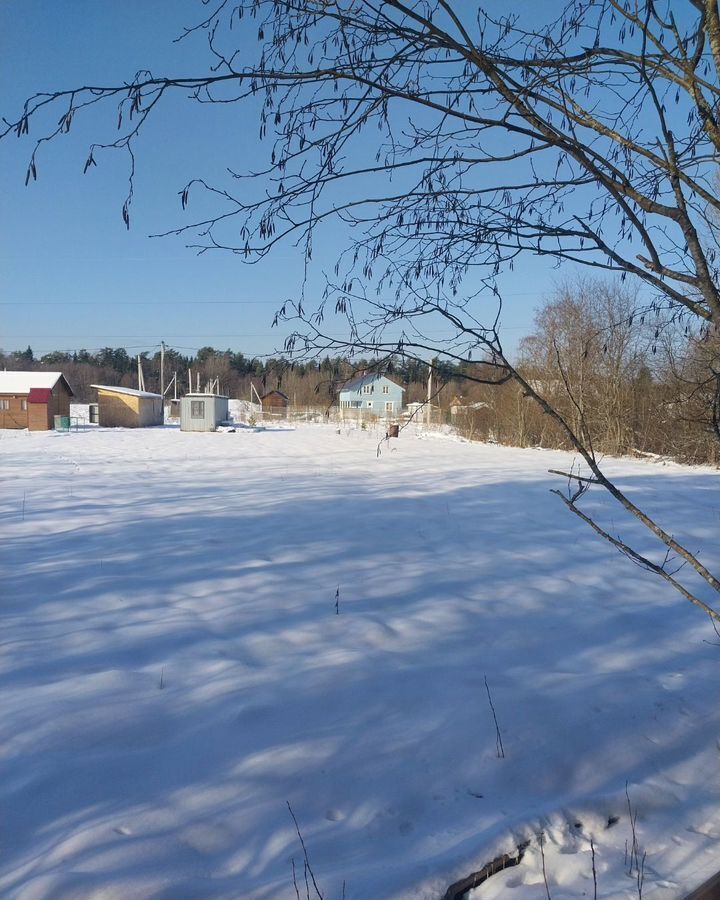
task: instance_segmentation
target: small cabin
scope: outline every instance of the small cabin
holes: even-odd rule
[[[209,432],[215,431],[221,423],[228,420],[229,400],[225,395],[205,393],[190,393],[181,398],[180,405],[180,431]]]
[[[98,385],[91,385],[98,393],[98,424],[102,427],[124,427],[129,428],[158,426],[164,424],[163,400],[162,395],[129,388]]]
[[[287,413],[289,405],[289,397],[277,389],[266,393],[260,398],[263,414],[283,418],[287,417]]]
[[[60,417],[69,424],[70,408],[70,399],[74,394],[63,374],[58,372],[30,371],[0,372],[0,428],[15,429],[27,429],[31,431],[44,431],[53,430],[56,417]]]

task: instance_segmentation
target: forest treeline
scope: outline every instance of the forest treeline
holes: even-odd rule
[[[621,284],[582,280],[561,287],[536,315],[532,333],[519,344],[517,366],[534,390],[551,403],[598,454],[648,453],[671,457],[684,462],[720,464],[720,335],[712,327],[693,333],[681,318],[668,318],[656,304],[641,305],[635,292]],[[363,369],[378,368],[405,388],[405,404],[427,399],[428,362],[417,360],[384,361],[331,358],[292,363],[282,358],[253,358],[234,351],[205,347],[190,357],[167,347],[164,356],[165,386],[177,372],[177,396],[187,393],[191,371],[194,387],[218,380],[219,389],[231,397],[252,400],[251,383],[259,393],[281,389],[295,408],[329,409],[344,381]],[[482,361],[454,363],[433,359],[433,419],[453,423],[466,437],[517,446],[568,447],[567,439],[558,425],[512,381],[498,386],[482,383],[488,367]],[[36,359],[30,347],[23,351],[0,353],[0,365],[8,369],[46,369],[62,371],[74,390],[77,402],[91,402],[96,398],[92,383],[138,387],[138,359],[123,348],[50,353]],[[146,391],[161,390],[161,353],[140,353]],[[174,385],[165,394],[174,397]]]

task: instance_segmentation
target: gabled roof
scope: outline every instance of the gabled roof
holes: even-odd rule
[[[63,374],[59,372],[35,371],[2,371],[0,375],[0,394],[29,394],[33,388],[54,389],[58,382],[62,381],[71,396],[75,395]]]
[[[399,387],[401,391],[406,390],[395,382],[380,373],[366,373],[352,378],[340,387],[340,391],[355,391],[364,386],[370,384],[383,380],[387,381],[396,387]]]
[[[289,397],[281,391],[277,389],[274,389],[267,392],[260,397],[261,401],[272,395],[277,395],[283,398],[284,400],[289,401]]]
[[[103,391],[122,394],[136,397],[155,398],[161,398],[160,394],[142,391],[136,389],[114,386],[92,384],[91,387]]]

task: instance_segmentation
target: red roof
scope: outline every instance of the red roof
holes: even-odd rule
[[[48,403],[52,395],[52,390],[48,388],[31,388],[27,398],[29,403]]]

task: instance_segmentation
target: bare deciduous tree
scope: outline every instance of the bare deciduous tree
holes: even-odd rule
[[[563,285],[537,315],[533,333],[521,342],[521,367],[534,375],[533,385],[546,398],[588,445],[603,453],[622,454],[634,446],[633,420],[639,376],[650,352],[652,328],[644,324],[644,317],[636,314],[638,303],[637,293],[625,285],[609,283],[595,279],[584,279]]]
[[[336,261],[323,304],[311,310],[302,292],[277,315],[298,320],[286,352],[302,355],[360,349],[382,356],[437,357],[457,361],[484,358],[483,381],[512,381],[550,417],[590,470],[563,499],[571,509],[634,561],[659,575],[717,620],[720,616],[706,599],[720,591],[720,583],[698,556],[676,540],[605,476],[580,417],[566,416],[508,361],[498,338],[497,275],[529,253],[635,278],[669,318],[684,316],[702,330],[720,324],[717,225],[720,204],[713,180],[720,143],[720,17],[717,0],[572,0],[551,20],[544,7],[524,15],[500,15],[448,0],[248,0],[218,0],[206,6],[204,20],[185,29],[183,41],[207,36],[208,64],[202,71],[180,77],[140,72],[126,83],[34,95],[3,134],[29,135],[52,115],[52,127],[35,134],[26,180],[36,180],[43,144],[71,128],[75,119],[109,104],[118,118],[118,138],[89,148],[85,170],[97,165],[103,149],[116,148],[130,153],[130,189],[121,210],[129,228],[137,135],[168,94],[181,92],[195,102],[260,105],[260,136],[268,142],[268,165],[258,173],[238,168],[223,182],[192,181],[179,192],[184,209],[200,190],[219,202],[218,210],[169,233],[198,235],[190,243],[201,251],[230,249],[252,262],[288,238],[300,244],[309,265],[326,223],[345,223],[349,249]],[[669,556],[690,567],[705,583],[699,590],[689,586],[661,553],[658,562],[605,531],[578,506],[590,483],[600,485],[651,531]],[[337,340],[338,319],[346,325],[345,337]],[[445,339],[431,339],[441,325]]]

